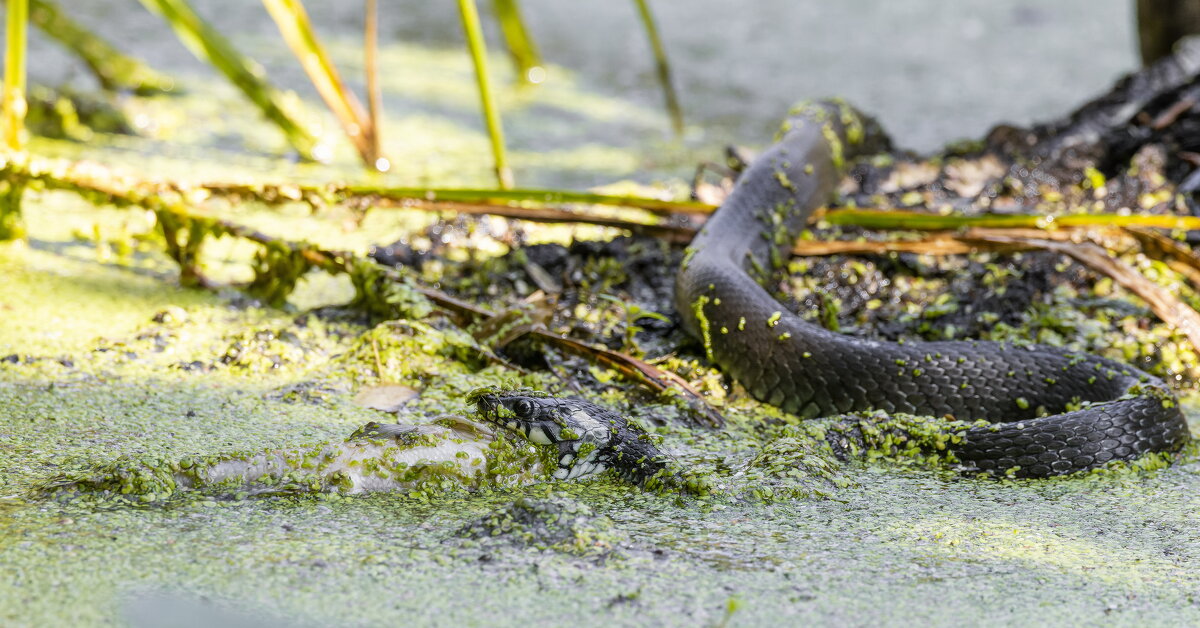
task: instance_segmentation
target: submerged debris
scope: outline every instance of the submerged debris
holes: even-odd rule
[[[552,550],[576,554],[591,554],[609,552],[624,537],[616,530],[611,518],[597,514],[585,504],[565,496],[556,495],[544,498],[521,497],[511,503],[468,524],[459,531],[460,536],[490,543],[504,543],[541,550]]]

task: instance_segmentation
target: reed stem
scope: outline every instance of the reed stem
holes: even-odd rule
[[[495,171],[499,187],[506,190],[513,186],[513,177],[507,162],[502,124],[495,102],[489,76],[486,57],[487,51],[476,5],[474,0],[458,0],[464,30],[474,65],[478,86],[479,94],[492,149]]]

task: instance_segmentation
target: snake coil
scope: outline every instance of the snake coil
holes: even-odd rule
[[[949,417],[966,421],[987,420],[990,425],[966,429],[951,451],[967,470],[1027,477],[1046,477],[1092,468],[1114,460],[1128,460],[1146,453],[1177,451],[1190,439],[1186,422],[1172,393],[1162,381],[1127,365],[1099,357],[1046,346],[967,341],[896,343],[851,337],[832,332],[792,314],[751,277],[779,269],[788,250],[812,212],[832,196],[848,158],[875,150],[887,141],[876,125],[844,104],[824,101],[793,110],[776,143],[759,156],[742,175],[732,193],[692,242],[676,280],[676,303],[688,331],[703,343],[708,356],[743,385],[755,398],[806,418],[872,410]],[[1068,404],[1083,405],[1069,412]]]

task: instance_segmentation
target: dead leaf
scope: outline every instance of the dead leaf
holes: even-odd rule
[[[420,392],[412,388],[397,384],[382,384],[384,385],[369,386],[362,388],[353,399],[354,403],[362,407],[393,413],[401,409],[406,403],[419,396]]]
[[[994,154],[975,159],[963,159],[953,160],[945,166],[946,176],[945,187],[963,198],[973,198],[979,195],[989,182],[1004,176],[1008,169]]]
[[[926,161],[920,162],[912,162],[902,161],[895,164],[887,180],[880,185],[879,191],[883,193],[891,193],[911,189],[930,184],[937,180],[939,173],[938,167]]]

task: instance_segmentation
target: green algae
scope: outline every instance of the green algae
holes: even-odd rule
[[[596,399],[635,417],[713,488],[704,498],[648,493],[608,478],[514,489],[497,485],[471,493],[436,478],[408,493],[348,497],[311,489],[312,476],[300,473],[281,482],[303,489],[254,500],[237,489],[157,501],[168,488],[167,476],[227,455],[335,442],[368,421],[397,420],[347,402],[355,385],[397,380],[422,390],[403,418],[415,422],[462,409],[465,395],[478,385],[553,387],[553,377],[517,373],[489,361],[474,338],[426,311],[401,285],[384,315],[410,318],[374,326],[292,315],[173,286],[168,263],[135,241],[131,262],[116,264],[101,252],[120,242],[70,238],[68,224],[87,233],[98,219],[108,234],[134,216],[87,208],[52,226],[63,215],[42,205],[63,201],[49,194],[34,199],[29,221],[36,238],[28,249],[5,249],[0,276],[5,296],[0,345],[20,358],[0,365],[0,441],[6,454],[0,461],[0,620],[4,623],[113,624],[127,600],[159,588],[216,598],[232,604],[323,624],[446,623],[708,624],[722,621],[866,624],[896,619],[946,624],[970,617],[999,622],[1195,622],[1200,543],[1192,532],[1198,472],[1194,447],[1167,469],[1164,456],[1137,462],[1134,468],[1045,481],[977,481],[948,473],[936,452],[950,433],[920,417],[861,420],[866,463],[837,461],[826,447],[829,433],[853,428],[838,422],[804,422],[752,401],[695,358],[671,356],[671,369],[705,385],[724,406],[730,425],[722,433],[685,427],[676,408],[632,395],[611,373],[596,372],[612,385]],[[24,491],[62,473],[94,471],[109,464],[118,472],[115,492],[151,496],[149,502],[81,497],[59,501],[29,498]],[[315,217],[288,215],[287,220],[239,208],[247,222],[361,250],[361,235],[337,232]],[[1076,340],[1085,317],[1068,313],[1069,295],[1053,296],[1053,315],[1028,328]],[[246,266],[250,256],[224,239],[205,238],[205,272],[224,262]],[[548,516],[563,499],[574,504],[554,520],[564,537],[547,537],[519,521],[518,509]],[[458,126],[442,124],[437,147],[467,154],[481,144]],[[1129,325],[1140,317],[1115,310],[1110,321],[1139,338],[1133,359],[1163,332]],[[449,158],[414,170],[469,179],[487,174]],[[590,290],[608,292],[622,269],[596,265]],[[191,168],[191,155],[175,155],[153,165],[158,172]],[[383,221],[388,228],[404,233],[432,218]],[[589,321],[617,319],[616,307],[584,310]],[[494,544],[463,531],[480,527],[503,532]],[[496,464],[518,466],[517,443],[502,441],[513,450]],[[463,603],[462,590],[487,604]],[[298,467],[322,464],[299,455]]]
[[[313,266],[306,260],[303,251],[293,250],[278,243],[273,243],[264,246],[255,256],[253,266],[255,278],[245,289],[249,294],[259,298],[272,307],[283,307],[301,279]]]
[[[401,613],[413,620],[476,621],[481,616],[445,595],[447,585],[487,596],[490,621],[578,621],[579,613],[600,613],[612,622],[718,621],[731,594],[744,601],[735,617],[754,622],[786,615],[817,621],[865,621],[885,606],[945,619],[922,602],[934,585],[946,611],[977,609],[977,597],[1007,596],[1006,618],[1092,618],[1132,613],[1142,620],[1192,617],[1187,601],[1198,578],[1180,562],[1200,552],[1200,545],[1185,534],[1193,492],[1179,490],[1196,475],[1191,462],[1152,473],[1038,482],[969,482],[920,469],[844,465],[809,449],[817,423],[795,423],[777,410],[738,400],[728,434],[666,426],[665,440],[723,453],[712,461],[746,456],[761,495],[745,503],[708,499],[691,502],[646,493],[604,480],[471,495],[439,490],[349,498],[303,495],[224,501],[204,496],[151,508],[85,501],[9,503],[0,513],[0,547],[16,586],[0,588],[0,606],[7,621],[51,616],[78,623],[105,622],[148,588],[197,592],[285,617],[369,623]],[[181,416],[198,404],[196,389],[180,389],[175,413],[161,402],[146,408],[151,416],[128,426],[140,432],[136,445],[186,455],[216,451],[222,441],[288,443],[348,430],[348,410],[273,402],[257,410],[253,394],[232,406],[213,398],[224,422],[204,426],[208,433],[181,438],[179,429],[153,443],[155,416]],[[106,425],[63,403],[64,390],[25,390],[17,396],[29,409],[18,416],[45,417],[51,406],[74,423],[59,430],[59,447],[77,437],[79,424]],[[554,535],[544,535],[510,510],[537,511],[544,499],[571,500],[576,512],[552,516]],[[460,363],[435,339],[422,350],[406,344],[385,347]],[[119,419],[139,396],[113,398],[109,411],[92,416]],[[51,596],[39,594],[66,573],[73,585]],[[17,449],[17,466],[54,458]],[[278,429],[306,415],[316,430]],[[410,328],[374,327],[409,342]],[[405,596],[390,595],[395,577],[405,581]],[[759,434],[765,421],[785,421],[779,428]],[[94,392],[79,389],[73,395],[83,402]],[[22,368],[4,377],[31,378]],[[85,453],[95,445],[78,442],[76,452]],[[372,364],[365,354],[345,362]],[[9,479],[30,473],[9,467]],[[771,442],[756,453],[754,438]],[[288,415],[270,419],[274,407]],[[741,442],[743,455],[727,449]],[[32,422],[45,431],[46,418]]]
[[[701,332],[703,346],[706,358],[711,362],[716,361],[713,356],[710,323],[704,310],[705,306],[713,300],[707,295],[700,295],[694,301],[692,305],[692,313],[697,322]]]
[[[25,184],[21,181],[6,181],[0,183],[0,242],[25,238],[26,230],[21,211],[23,196],[25,189]]]
[[[172,589],[201,592],[293,617],[304,616],[329,621],[368,620],[401,613],[413,620],[469,621],[480,616],[445,594],[445,586],[468,588],[488,597],[487,612],[492,621],[578,621],[578,613],[602,613],[608,622],[716,621],[731,593],[746,603],[738,615],[745,621],[764,621],[783,614],[815,621],[858,621],[877,616],[879,605],[946,622],[951,610],[975,609],[981,619],[1078,620],[1124,618],[1134,622],[1193,618],[1188,585],[1195,581],[1184,565],[1196,550],[1185,517],[1157,517],[1161,510],[1129,516],[1172,485],[1152,480],[1138,491],[1111,486],[1102,494],[1044,486],[1040,488],[954,486],[958,498],[949,504],[945,481],[922,476],[866,475],[872,486],[843,493],[844,502],[822,501],[739,510],[680,510],[613,493],[572,491],[569,497],[610,520],[621,559],[598,566],[592,559],[552,548],[525,550],[460,538],[454,531],[502,512],[512,495],[429,504],[383,496],[319,502],[287,499],[218,503],[169,511],[116,511],[99,515],[66,507],[9,512],[5,522],[21,530],[19,553],[40,562],[23,566],[23,585],[0,594],[4,599],[49,583],[65,569],[84,581],[107,576],[106,584],[67,589],[53,601],[73,609],[57,615],[91,623],[115,613],[123,596],[167,582]],[[1110,519],[1070,517],[1073,508],[1125,514],[1105,532]],[[389,595],[389,574],[404,574],[405,596]],[[1014,519],[1004,495],[1028,501],[1022,517]],[[46,601],[32,596],[22,610],[45,617]],[[68,549],[50,535],[63,531],[81,537]],[[609,604],[610,600],[639,592],[637,605]],[[109,537],[139,535],[140,543],[115,543]],[[1008,601],[996,608],[978,606],[980,599]],[[936,594],[941,613],[921,602]],[[237,553],[210,550],[233,542]]]
[[[495,540],[541,550],[549,549],[583,556],[611,552],[614,546],[628,540],[617,533],[610,518],[596,515],[586,504],[565,496],[552,496],[547,498],[521,497],[501,510],[487,514],[464,527],[458,534],[486,542]]]

